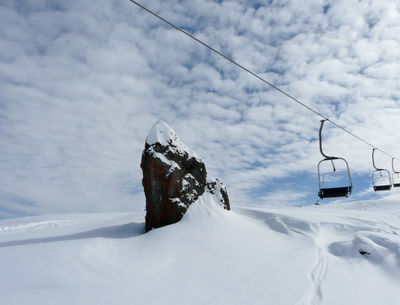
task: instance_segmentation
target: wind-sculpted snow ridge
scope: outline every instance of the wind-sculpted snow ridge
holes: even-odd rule
[[[2,304],[39,304],[43,305],[58,304],[105,304],[147,304],[151,305],[176,304],[226,304],[323,305],[340,304],[363,305],[400,305],[400,207],[392,202],[369,202],[322,206],[269,208],[234,208],[229,214],[217,204],[218,197],[206,191],[191,207],[180,222],[144,233],[143,213],[88,214],[29,217],[0,221],[0,299]]]
[[[261,219],[265,221],[269,228],[280,233],[289,234],[300,234],[305,235],[314,236],[318,233],[319,229],[319,225],[317,222],[313,222],[305,221],[299,218],[289,217],[275,213],[261,211],[257,210],[245,209],[241,211],[248,215],[257,219]]]
[[[346,299],[349,295],[353,298],[351,304],[380,304],[384,298],[386,304],[398,304],[400,300],[400,291],[395,288],[400,282],[400,211],[399,202],[371,201],[370,202],[354,203],[341,206],[336,205],[319,207],[313,206],[297,210],[291,209],[276,209],[276,211],[255,209],[240,209],[241,212],[257,221],[261,221],[274,231],[287,236],[297,236],[308,239],[314,244],[316,261],[308,272],[310,287],[294,304],[347,304]],[[346,297],[334,295],[344,290]],[[367,288],[373,289],[371,294],[363,290]]]

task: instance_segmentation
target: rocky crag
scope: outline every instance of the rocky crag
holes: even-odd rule
[[[222,207],[227,210],[230,210],[230,204],[228,195],[227,190],[223,183],[220,179],[216,178],[208,178],[207,180],[206,187],[206,191],[207,191],[215,196],[216,202]]]
[[[193,203],[206,191],[216,196],[217,202],[223,207],[228,210],[230,209],[229,200],[226,189],[219,179],[207,179],[207,174],[204,162],[190,149],[183,143],[172,129],[164,121],[157,121],[151,129],[146,139],[145,147],[142,155],[141,166],[143,173],[143,184],[146,200],[146,232],[152,229],[178,222],[184,215],[191,204]]]

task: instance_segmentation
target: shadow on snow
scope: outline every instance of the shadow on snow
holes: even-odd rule
[[[92,230],[71,234],[59,236],[55,236],[39,238],[25,239],[12,241],[0,242],[0,247],[7,247],[42,243],[46,243],[62,241],[74,240],[96,238],[105,238],[118,239],[134,237],[145,233],[145,228],[144,223],[129,223],[120,225],[104,227]]]

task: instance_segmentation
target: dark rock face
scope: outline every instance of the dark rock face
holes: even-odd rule
[[[230,210],[230,204],[228,195],[226,187],[224,185],[220,179],[216,178],[211,178],[213,179],[208,179],[206,184],[207,190],[206,188],[207,191],[215,196],[217,201],[224,209],[229,210]]]
[[[146,140],[145,148],[142,155],[141,166],[143,173],[143,179],[142,181],[146,198],[146,231],[174,223],[178,222],[186,212],[190,204],[196,201],[203,193],[205,189],[207,175],[205,166],[202,160],[184,144],[180,140],[167,124],[161,121],[157,121],[151,130]]]

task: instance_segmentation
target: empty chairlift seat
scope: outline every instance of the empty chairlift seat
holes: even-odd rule
[[[376,148],[373,148],[372,153],[372,158],[373,166],[375,169],[372,173],[372,185],[375,192],[380,191],[387,191],[391,190],[392,186],[391,176],[389,171],[385,169],[379,168],[376,167],[374,157],[375,152]],[[392,167],[393,165],[393,159],[392,161]]]
[[[393,169],[392,181],[393,187],[400,187],[400,172],[395,170],[394,166],[394,162],[395,158],[392,158],[392,171]]]
[[[352,190],[352,186],[345,186],[347,187],[343,187],[325,188],[321,188],[318,194],[318,195],[321,199],[328,198],[349,197],[349,194],[350,196]]]
[[[391,189],[392,185],[376,185],[378,186],[373,186],[375,192],[376,191],[386,191]]]
[[[321,120],[321,124],[319,132],[319,143],[320,151],[324,159],[318,163],[318,172],[319,190],[318,195],[321,199],[328,198],[349,197],[351,193],[353,188],[352,181],[350,173],[349,165],[345,159],[340,157],[328,156],[323,152],[322,145],[322,131],[324,123],[327,119]],[[332,165],[332,173],[336,173],[336,168],[334,162],[340,162],[345,165],[345,172],[344,177],[347,181],[344,186],[338,186],[330,187],[332,186],[326,187],[321,178],[321,164],[325,163],[329,161]]]

